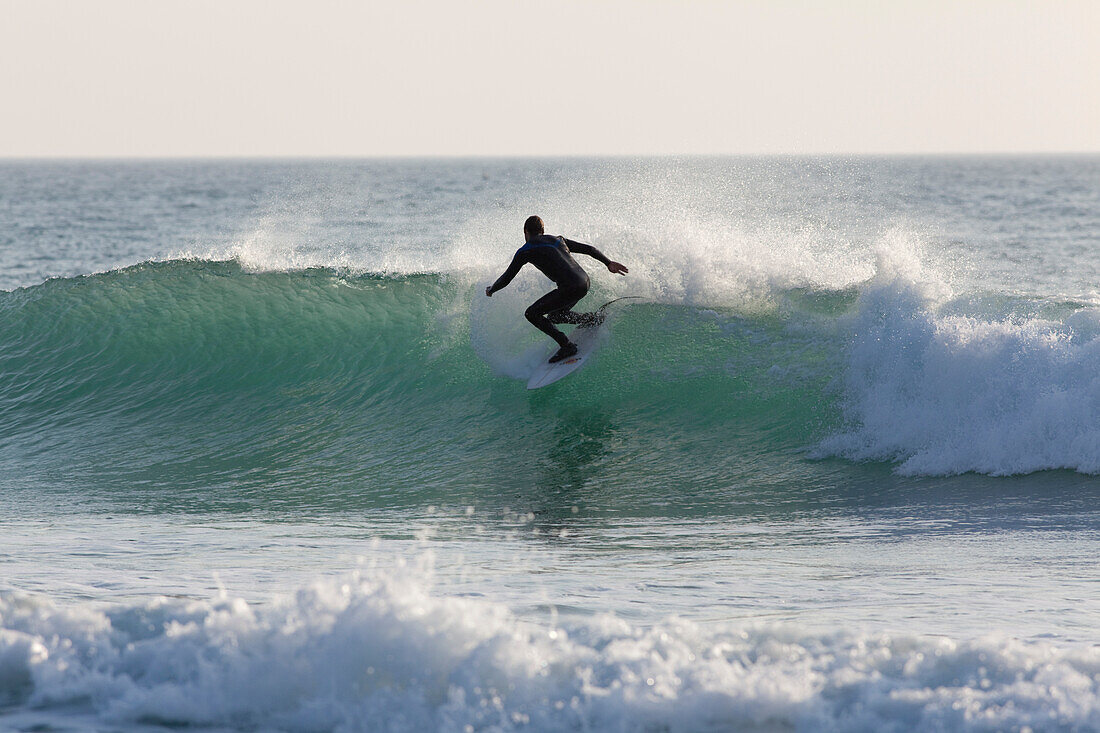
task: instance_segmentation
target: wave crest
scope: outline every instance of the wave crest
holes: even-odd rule
[[[1098,311],[1069,303],[1059,308],[1058,319],[1015,314],[987,317],[951,313],[951,303],[942,303],[918,280],[897,276],[877,279],[861,292],[851,324],[852,339],[845,376],[842,408],[852,427],[821,442],[818,453],[862,460],[898,461],[898,472],[910,475],[944,475],[976,472],[999,476],[1053,469],[1070,469],[1087,473],[1100,473],[1100,339],[1096,326]]]

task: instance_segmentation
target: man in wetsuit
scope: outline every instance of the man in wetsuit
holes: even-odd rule
[[[605,264],[610,272],[625,275],[629,270],[620,263],[611,260],[593,246],[545,234],[543,221],[537,216],[530,216],[524,224],[525,245],[516,252],[510,265],[496,282],[486,288],[486,295],[491,297],[493,293],[506,287],[525,264],[531,263],[559,287],[540,298],[525,310],[525,316],[534,326],[555,340],[561,347],[549,360],[552,364],[576,354],[578,349],[555,324],[563,323],[582,325],[595,323],[596,313],[576,313],[571,310],[576,303],[586,295],[589,288],[589,276],[570,254],[579,253],[596,258]]]

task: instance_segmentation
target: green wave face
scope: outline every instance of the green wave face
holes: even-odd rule
[[[642,508],[710,503],[752,484],[790,484],[791,472],[806,471],[805,449],[838,422],[830,389],[841,357],[835,316],[851,305],[852,295],[787,292],[782,305],[740,312],[640,303],[619,309],[607,328],[609,339],[586,369],[553,387],[529,393],[520,378],[501,376],[470,345],[481,339],[467,314],[476,289],[436,275],[398,277],[356,276],[331,270],[250,274],[231,262],[178,261],[147,264],[105,274],[58,280],[0,295],[1,462],[6,488],[79,489],[81,495],[153,510],[209,510],[391,508],[420,504],[505,506],[553,497],[554,506],[600,502]],[[512,350],[539,354],[549,346],[531,329]],[[512,325],[523,316],[502,305],[496,314]]]

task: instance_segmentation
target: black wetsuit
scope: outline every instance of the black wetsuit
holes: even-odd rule
[[[594,314],[572,312],[572,307],[588,293],[589,278],[586,272],[571,256],[571,252],[588,255],[608,264],[610,260],[595,247],[559,237],[544,234],[533,238],[518,250],[508,268],[490,288],[490,292],[495,292],[507,286],[524,265],[530,263],[557,284],[558,288],[535,301],[525,312],[525,317],[535,326],[563,346],[570,342],[565,334],[554,326],[554,323],[583,324],[592,322]]]

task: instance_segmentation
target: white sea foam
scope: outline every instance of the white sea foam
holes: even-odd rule
[[[1097,311],[1083,310],[1063,321],[1027,318],[945,315],[941,306],[949,292],[935,278],[922,275],[918,263],[892,252],[880,258],[878,275],[862,292],[851,327],[852,341],[844,384],[844,409],[851,428],[822,442],[818,452],[861,459],[898,461],[900,473],[935,475],[975,472],[1004,475],[1063,468],[1089,473],[1100,473],[1100,336],[1097,332]]]
[[[258,607],[230,597],[204,602],[165,599],[133,606],[60,608],[40,599],[10,595],[0,598],[0,683],[9,716],[38,715],[55,723],[90,716],[101,724],[153,723],[253,729],[422,731],[521,730],[766,730],[841,731],[1082,729],[1100,726],[1100,651],[992,638],[971,641],[847,633],[809,634],[792,627],[700,626],[672,619],[644,629],[612,617],[545,624],[518,619],[505,608],[485,601],[432,595],[424,580],[350,577],[346,581],[307,588],[279,604]]]

